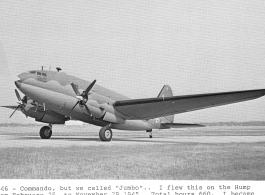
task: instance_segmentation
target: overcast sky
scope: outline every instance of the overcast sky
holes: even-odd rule
[[[96,79],[98,84],[133,98],[156,97],[164,84],[170,85],[175,95],[180,95],[265,88],[265,1],[180,1],[174,0],[148,1],[116,1],[0,1],[0,32],[1,92],[0,105],[7,105],[16,104],[15,88],[14,81],[19,73],[33,69],[38,69],[42,66],[60,67],[67,73],[91,81]],[[174,121],[179,122],[245,121],[254,120],[264,120],[265,112],[265,97],[252,101],[177,115]],[[12,120],[8,118],[12,111],[0,107],[0,122],[31,121],[19,112],[14,115]]]

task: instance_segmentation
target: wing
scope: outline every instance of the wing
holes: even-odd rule
[[[152,98],[142,99],[126,100],[122,101],[116,101],[113,106],[119,112],[127,119],[147,119],[181,113],[202,109],[218,106],[240,102],[255,99],[265,95],[265,89],[261,89],[257,90],[237,91],[231,92],[211,93],[207,94],[187,95],[183,96],[163,97]]]
[[[18,108],[17,107],[19,106],[0,106],[1,107],[12,109],[14,110]],[[21,109],[19,108],[17,109],[19,110]]]

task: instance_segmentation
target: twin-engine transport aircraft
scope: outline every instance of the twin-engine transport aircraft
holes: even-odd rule
[[[182,113],[217,106],[255,99],[265,95],[265,89],[229,92],[202,94],[178,96],[173,96],[171,88],[167,85],[164,86],[158,95],[158,97],[141,99],[131,99],[127,97],[96,84],[96,79],[92,82],[86,81],[73,76],[68,75],[60,71],[61,69],[57,67],[57,71],[39,70],[35,70],[23,73],[18,76],[20,80],[15,81],[16,87],[25,95],[22,99],[16,89],[15,92],[18,99],[18,106],[2,106],[5,107],[15,109],[10,117],[14,114],[16,110],[20,110],[27,116],[31,117],[40,122],[48,123],[49,125],[41,128],[39,134],[42,139],[49,139],[52,134],[52,124],[63,124],[68,120],[78,120],[102,127],[99,132],[100,141],[110,141],[112,138],[112,129],[146,131],[150,133],[151,138],[153,129],[163,129],[187,127],[196,127],[202,125],[173,123],[174,118],[174,114]]]

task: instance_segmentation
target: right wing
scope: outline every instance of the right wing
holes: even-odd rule
[[[240,91],[228,92],[214,93],[191,95],[177,96],[167,97],[163,97],[140,99],[134,99],[130,100],[116,101],[113,106],[114,106],[115,110],[119,112],[126,119],[134,119],[143,120],[166,116],[176,114],[202,109],[218,106],[240,102],[255,99],[261,97],[265,95],[265,89],[260,89],[258,90],[252,90]]]

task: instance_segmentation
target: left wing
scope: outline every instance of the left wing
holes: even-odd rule
[[[114,106],[115,110],[122,114],[125,119],[137,119],[141,120],[176,114],[207,108],[229,104],[250,100],[255,99],[261,97],[265,95],[265,89],[260,89],[258,90],[237,91],[231,92],[212,93],[206,94],[188,95],[182,96],[162,97],[142,99],[127,100],[121,101],[116,101],[113,106]]]
[[[18,106],[0,106],[1,107],[12,109],[14,110],[17,109]],[[18,109],[20,109],[19,107]]]

